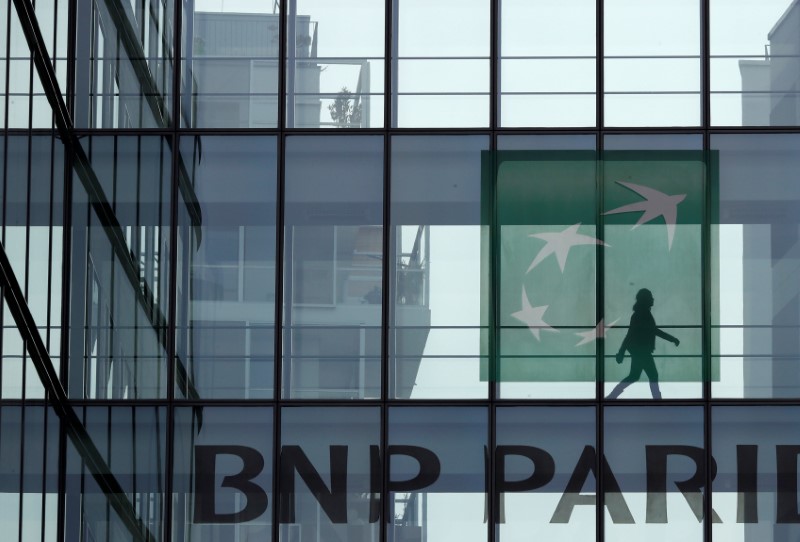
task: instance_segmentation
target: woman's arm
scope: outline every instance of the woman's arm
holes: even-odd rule
[[[675,346],[678,346],[680,342],[677,338],[665,332],[660,329],[656,328],[655,331],[656,336],[666,340],[675,344]]]
[[[629,346],[631,334],[631,328],[629,328],[627,333],[622,343],[616,356],[616,360],[618,363],[622,363],[625,353]]]

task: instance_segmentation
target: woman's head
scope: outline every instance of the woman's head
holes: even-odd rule
[[[654,302],[654,298],[651,291],[645,288],[642,288],[637,292],[636,297],[636,305],[634,306],[652,307]]]

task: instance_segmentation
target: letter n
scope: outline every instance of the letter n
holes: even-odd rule
[[[280,523],[295,523],[295,471],[300,476],[319,503],[323,511],[334,524],[347,524],[347,465],[348,447],[343,445],[330,445],[330,463],[331,481],[329,489],[320,475],[301,448],[295,445],[282,446],[280,457]]]

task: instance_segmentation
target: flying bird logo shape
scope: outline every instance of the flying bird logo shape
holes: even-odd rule
[[[548,233],[532,234],[528,236],[546,241],[546,245],[541,249],[532,262],[526,272],[528,273],[550,254],[555,254],[560,268],[563,274],[570,248],[580,245],[596,245],[611,246],[606,243],[593,237],[576,233],[582,223],[577,223],[560,232]]]
[[[663,216],[667,228],[668,246],[670,250],[673,242],[677,217],[677,205],[686,198],[686,194],[669,195],[654,189],[637,184],[620,181],[615,181],[619,184],[643,197],[645,201],[629,204],[604,213],[606,215],[641,211],[643,213],[632,229]]]

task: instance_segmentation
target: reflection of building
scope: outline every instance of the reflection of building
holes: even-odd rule
[[[238,127],[267,128],[277,125],[279,33],[280,17],[276,14],[196,12],[190,30],[192,48],[191,57],[187,59],[187,66],[191,66],[192,92],[196,99],[190,101],[192,112],[186,112],[194,121],[189,124],[207,127],[231,127],[231,119],[237,119]],[[307,16],[297,16],[297,56],[303,58],[313,58],[316,50],[316,24]],[[299,93],[315,95],[319,93],[319,66],[304,62],[298,69],[296,84]],[[295,108],[295,114],[302,125],[313,125],[319,121],[320,102],[317,96],[304,96],[304,103]]]
[[[226,127],[255,128],[272,128],[277,125],[280,15],[274,14],[197,11],[187,26],[187,43],[191,43],[191,50],[186,52],[184,83],[194,99],[184,101],[182,114],[187,125],[209,128]],[[309,16],[299,14],[294,17],[294,39],[289,46],[289,53],[295,62],[287,62],[287,105],[288,123],[299,128],[314,128],[328,126],[369,127],[369,94],[370,64],[368,60],[338,58],[334,59],[318,59],[319,24]],[[322,71],[339,66],[352,66],[358,68],[358,77],[353,88],[321,89]],[[351,114],[337,114],[336,108],[348,110]]]
[[[800,123],[800,29],[800,3],[794,0],[768,33],[768,45],[765,45],[765,60],[746,59],[738,61],[742,79],[742,125],[792,126]]]
[[[798,313],[798,291],[790,270],[796,269],[800,247],[797,232],[794,226],[800,195],[775,186],[774,179],[781,176],[785,170],[779,161],[769,168],[754,168],[748,156],[751,150],[746,148],[731,149],[731,168],[725,170],[727,181],[720,202],[720,222],[738,226],[721,226],[722,234],[734,237],[742,245],[743,261],[742,271],[743,311],[742,352],[754,354],[743,362],[744,396],[760,397],[768,390],[775,395],[783,395],[800,381],[800,375],[796,370],[796,353],[800,344],[794,328],[800,324]],[[800,120],[800,2],[794,0],[770,30],[764,60],[739,60],[742,79],[742,119],[744,125],[766,125],[777,126],[796,125]],[[756,191],[751,188],[754,178],[760,178],[762,189]],[[775,140],[773,151],[779,156],[783,145]],[[770,366],[765,366],[764,358],[774,356],[777,360]],[[780,290],[780,295],[763,295],[770,290]],[[760,327],[769,322],[770,329]]]
[[[381,59],[319,55],[324,16],[358,2],[316,2],[306,15],[292,16],[296,2],[282,0],[275,14],[195,13],[193,0],[38,0],[13,0],[0,18],[6,78],[5,120],[52,118],[56,127],[6,128],[0,136],[0,283],[3,297],[0,378],[0,537],[16,542],[517,542],[531,540],[648,540],[782,542],[800,535],[798,460],[800,453],[800,129],[715,131],[710,125],[668,130],[601,127],[509,130],[497,124],[471,130],[383,127],[406,90],[395,75],[433,57],[404,57],[400,40]],[[614,359],[637,287],[656,290],[659,325],[669,306],[682,350],[656,352],[661,367],[687,360],[700,376],[674,382],[662,400],[607,401]],[[794,4],[772,32],[769,59],[741,64],[750,90],[782,89],[744,113],[753,125],[797,122],[792,92],[797,83],[793,30],[800,10]],[[672,246],[663,212],[639,228],[641,197],[617,181],[652,182],[641,149],[667,155],[688,151],[700,157],[690,165],[669,159],[676,175],[659,177],[661,194],[682,195]],[[545,235],[575,226],[610,245],[576,245],[563,268],[552,253],[526,272]],[[404,0],[389,10],[378,0],[371,20],[356,9],[345,16],[355,34],[376,28],[401,36]],[[437,18],[412,20],[412,31],[460,29],[468,1],[427,0]],[[557,330],[537,335],[508,316],[520,308],[520,290]],[[372,102],[382,122],[369,123],[370,65],[385,83]],[[325,79],[336,66],[347,66],[351,99]],[[531,168],[505,161],[505,190],[497,173],[502,153],[523,153]],[[507,352],[522,369],[518,381],[496,368]],[[545,378],[537,360],[576,376],[573,381]],[[517,279],[504,278],[503,253],[519,259]],[[443,107],[475,90],[433,92]],[[624,205],[639,209],[622,219],[605,212]],[[595,322],[620,317],[605,338]],[[487,49],[501,38],[486,19]],[[615,167],[612,152],[624,156],[632,169]],[[330,107],[362,113],[333,119]],[[520,239],[508,244],[502,225]]]

